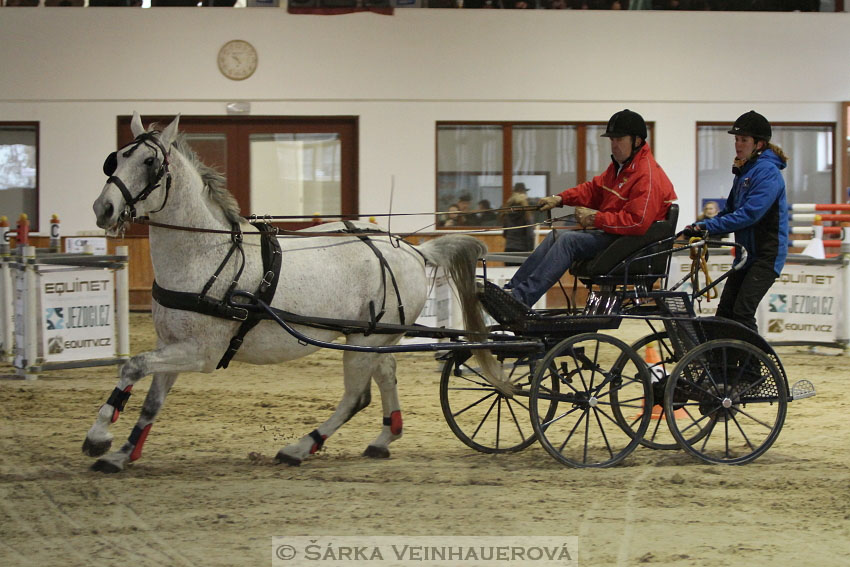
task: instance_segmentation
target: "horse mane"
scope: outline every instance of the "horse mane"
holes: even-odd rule
[[[178,133],[173,145],[197,171],[201,178],[204,186],[207,190],[211,200],[221,208],[228,221],[238,223],[244,219],[241,214],[240,208],[235,198],[226,187],[226,177],[216,169],[203,163],[186,140],[184,133]],[[157,127],[155,124],[150,126],[149,132],[155,131]]]

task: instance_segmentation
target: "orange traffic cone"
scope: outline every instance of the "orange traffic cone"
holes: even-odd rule
[[[658,350],[653,342],[645,347],[644,359],[652,374],[651,380],[653,384],[665,378],[667,374]],[[653,406],[651,419],[658,420],[663,418],[663,407],[660,403]],[[676,419],[687,417],[687,414],[684,409],[678,409],[673,412]],[[635,417],[638,419],[643,416],[643,411]]]
[[[645,350],[645,360],[653,375],[652,379],[653,383],[666,377],[667,373],[657,349],[655,347],[655,343],[650,343]],[[653,406],[652,419],[662,419],[662,406],[657,404]],[[682,408],[674,410],[674,419],[686,418],[689,414]]]

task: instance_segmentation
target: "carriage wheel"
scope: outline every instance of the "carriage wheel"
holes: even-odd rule
[[[744,341],[720,339],[704,343],[689,351],[675,367],[669,379],[665,393],[665,407],[680,404],[698,417],[694,423],[684,424],[668,416],[667,422],[672,434],[684,449],[708,463],[743,464],[758,458],[773,444],[783,425],[787,409],[787,386],[782,374],[772,359],[760,349]],[[697,427],[705,431],[699,440],[693,441],[693,432]]]
[[[633,415],[652,405],[652,390],[649,372],[645,363],[625,342],[610,336],[593,333],[585,333],[564,340],[549,351],[535,374],[531,385],[530,406],[532,425],[542,445],[556,460],[573,467],[607,467],[620,462],[637,447],[651,420],[651,413],[645,412],[633,428],[623,427],[616,419],[615,406],[621,415]],[[558,402],[555,415],[546,415],[543,411],[550,407],[553,400]],[[560,391],[553,389],[550,384],[557,384]]]
[[[666,331],[660,331],[643,337],[631,345],[631,349],[640,355],[647,345],[655,343],[661,361],[647,362],[651,375],[654,405],[650,424],[640,443],[649,448],[660,450],[677,450],[681,447],[669,430],[666,419],[666,409],[663,403],[666,386],[670,373],[678,360]],[[682,400],[677,400],[675,404],[674,419],[679,420],[679,430],[685,429],[688,425],[695,424],[690,430],[689,442],[692,443],[703,437],[709,430],[695,425],[700,415],[681,405]],[[640,423],[643,411],[627,413],[621,413],[619,404],[613,404],[613,411],[619,424],[633,433]],[[614,391],[611,396],[616,400],[618,392]]]
[[[528,392],[531,379],[540,362],[540,355],[536,353],[526,355],[516,359],[507,359],[503,365],[503,374],[515,387],[516,391],[512,399],[505,397],[487,381],[468,352],[456,352],[445,361],[440,384],[440,397],[443,414],[453,433],[467,446],[484,453],[503,453],[520,451],[533,443],[536,437],[529,421]],[[554,413],[557,402],[552,401],[549,408],[541,411],[550,416]],[[551,389],[558,392],[558,384],[549,384]]]

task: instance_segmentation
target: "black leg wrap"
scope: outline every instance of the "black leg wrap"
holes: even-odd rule
[[[128,443],[134,446],[137,444],[144,430],[137,425],[133,429],[128,439]]]
[[[392,418],[390,417],[384,417],[382,421],[382,424],[385,426],[391,426],[392,424]]]
[[[125,405],[131,394],[131,391],[125,391],[120,389],[116,387],[108,398],[107,403],[112,406],[119,411],[123,412]]]
[[[316,446],[317,451],[321,449],[323,445],[325,440],[322,436],[317,429],[315,429],[308,434],[313,439]]]

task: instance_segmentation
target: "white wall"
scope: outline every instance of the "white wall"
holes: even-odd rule
[[[695,122],[730,121],[752,107],[774,121],[840,121],[840,101],[850,99],[850,76],[844,68],[844,54],[850,52],[850,14],[775,13],[397,10],[396,15],[292,16],[283,9],[97,9],[45,8],[0,10],[0,120],[39,120],[41,132],[40,222],[46,227],[50,214],[59,213],[64,235],[95,228],[91,205],[104,182],[100,164],[115,145],[115,116],[137,110],[143,114],[224,114],[227,101],[250,100],[253,115],[356,115],[360,117],[360,207],[365,214],[387,210],[392,175],[395,179],[395,212],[434,210],[435,120],[606,120],[613,112],[628,106],[656,124],[655,153],[677,188],[685,222],[695,211]],[[222,43],[237,38],[251,41],[259,51],[259,70],[247,81],[231,82],[219,74],[215,56]],[[392,222],[395,230],[418,229],[428,221],[404,216]],[[278,215],[283,211],[249,211]]]

